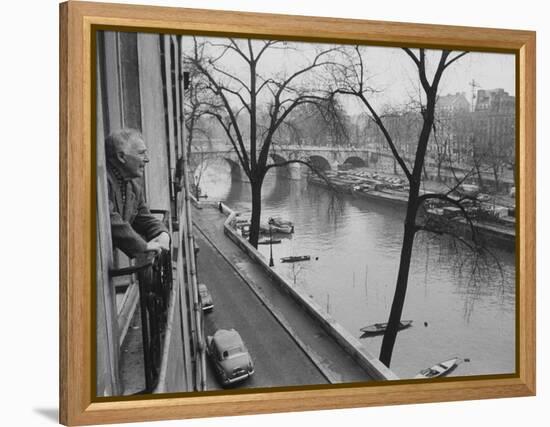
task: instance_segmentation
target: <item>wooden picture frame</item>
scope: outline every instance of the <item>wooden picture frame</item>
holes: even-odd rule
[[[535,66],[535,32],[524,31],[294,16],[79,2],[70,1],[60,5],[60,329],[60,421],[67,425],[77,425],[296,411],[521,396],[535,395]],[[93,285],[95,278],[95,187],[94,114],[92,110],[92,30],[98,26],[127,29],[133,31],[242,36],[347,43],[355,42],[387,46],[399,45],[482,50],[516,54],[517,115],[516,120],[517,226],[516,236],[517,306],[516,374],[507,376],[464,378],[429,382],[391,381],[369,385],[265,391],[249,390],[245,393],[226,393],[179,395],[158,395],[141,398],[96,398],[93,393],[94,334]]]

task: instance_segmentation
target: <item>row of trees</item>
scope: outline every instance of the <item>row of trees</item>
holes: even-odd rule
[[[506,169],[514,169],[514,114],[496,114],[486,111],[478,112],[460,111],[451,113],[436,108],[433,129],[427,153],[427,166],[435,169],[435,178],[441,181],[444,170],[466,164],[475,168],[475,178],[480,188],[484,189],[487,173],[492,175],[491,189],[499,191],[501,176]],[[273,136],[272,152],[279,144],[302,145],[320,145],[365,147],[365,143],[377,150],[388,150],[384,135],[375,122],[369,120],[368,112],[349,116],[342,105],[341,98],[333,96],[329,101],[299,103],[278,127]],[[187,103],[187,136],[191,143],[197,136],[203,143],[216,137],[226,139],[225,128],[212,126],[213,116],[208,114],[212,105],[204,96],[209,83],[203,80],[192,59],[188,56],[187,60],[193,83],[188,92]],[[410,158],[414,156],[416,148],[415,141],[422,125],[422,118],[418,113],[418,100],[413,100],[398,108],[386,106],[381,109],[381,115],[403,157]],[[255,118],[258,129],[270,128],[269,115],[259,111]],[[250,115],[237,112],[235,118],[240,129],[250,129]],[[321,75],[320,86],[330,87],[332,82],[327,81],[327,66],[317,71],[316,76]],[[337,66],[330,72],[340,74],[337,78],[350,78],[342,74],[342,68]],[[206,46],[204,40],[200,46],[199,63],[203,57]],[[238,92],[243,90],[242,86],[227,87],[227,82],[223,87]],[[283,43],[279,50],[296,51]],[[229,71],[224,68],[226,75],[239,76],[234,70]],[[223,65],[226,54],[215,60]],[[266,49],[266,53],[272,54],[274,44]],[[220,48],[220,43],[208,47]],[[373,95],[378,92],[371,88]],[[261,63],[261,55],[256,61]],[[397,173],[397,162],[394,168]]]
[[[188,97],[188,137],[193,138],[195,128],[207,117],[216,122],[235,151],[242,169],[250,181],[252,204],[250,243],[257,248],[260,227],[262,186],[265,176],[270,169],[285,166],[291,163],[301,163],[313,169],[307,158],[276,162],[272,157],[281,141],[293,136],[299,139],[306,135],[345,141],[349,138],[349,120],[341,104],[352,99],[362,106],[364,113],[376,128],[409,184],[408,202],[404,223],[403,239],[394,297],[380,353],[380,360],[389,367],[405,300],[415,237],[420,232],[453,235],[473,253],[480,253],[482,249],[476,240],[473,225],[469,242],[449,230],[423,221],[419,213],[427,203],[436,200],[458,207],[468,222],[472,224],[464,205],[465,198],[451,197],[452,192],[462,183],[458,178],[455,186],[445,193],[419,194],[429,145],[438,131],[436,108],[440,84],[446,70],[468,53],[405,48],[400,51],[415,71],[418,97],[406,107],[414,126],[407,127],[406,138],[415,138],[410,155],[406,157],[400,150],[399,139],[403,137],[396,128],[387,125],[401,112],[385,108],[380,113],[374,101],[381,91],[372,85],[366,48],[358,46],[319,46],[302,50],[296,45],[274,40],[200,39],[193,37],[184,60],[192,75],[191,90]],[[287,67],[273,68],[281,61],[286,61]]]

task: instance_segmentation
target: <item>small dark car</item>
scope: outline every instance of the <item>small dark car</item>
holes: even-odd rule
[[[254,367],[252,359],[239,333],[234,329],[225,330],[220,328],[213,336],[208,336],[207,341],[207,352],[213,363],[217,376],[224,387],[245,380],[254,374]]]
[[[210,311],[212,310],[214,306],[212,297],[207,287],[204,283],[199,283],[198,286],[199,297],[201,304],[202,310],[205,311]]]

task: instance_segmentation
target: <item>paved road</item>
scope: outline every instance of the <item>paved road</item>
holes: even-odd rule
[[[231,303],[229,309],[219,310],[217,301],[214,312],[223,320],[230,323],[234,316],[244,316],[246,323],[254,322],[252,334],[268,346],[263,351],[268,359],[275,359],[277,367],[269,377],[268,386],[281,385],[360,382],[371,381],[370,377],[341,346],[332,339],[316,320],[304,312],[303,308],[295,301],[279,286],[275,285],[265,271],[242,252],[223,232],[223,222],[227,219],[214,208],[205,206],[202,210],[193,209],[193,221],[201,228],[199,232],[195,226],[195,233],[201,246],[199,257],[199,274],[202,281],[207,282],[207,275],[212,275],[213,294],[220,285],[220,278],[215,271],[222,265],[227,266],[221,278],[222,282],[237,280],[239,290],[251,298],[243,305],[239,299],[230,298]],[[303,371],[295,362],[287,363],[287,354],[292,351],[285,346],[290,344],[296,354],[307,354],[310,361],[305,366],[316,366],[323,376],[310,377],[309,371]],[[256,320],[248,314],[256,316],[257,312],[268,313],[270,321],[263,324],[256,324]],[[207,327],[220,327],[220,319],[213,314]],[[250,383],[255,385],[255,381],[260,381],[261,371],[257,369],[257,378]],[[231,289],[228,285],[222,287],[222,293],[225,289],[231,293]],[[213,247],[207,241],[216,243],[215,253]],[[279,334],[289,338],[283,341]],[[301,380],[304,373],[307,381]],[[252,354],[253,358],[257,360],[256,355]],[[256,295],[261,295],[261,301]],[[298,371],[298,377],[293,371]],[[277,335],[271,336],[272,331]],[[268,311],[264,306],[270,307]]]
[[[195,232],[200,249],[198,256],[199,281],[207,284],[214,301],[214,310],[205,315],[206,334],[211,335],[219,328],[235,328],[241,335],[255,363],[255,373],[252,378],[236,387],[266,387],[317,384],[324,384],[328,382],[306,354],[297,346],[295,341],[279,323],[234,270],[204,238],[200,232]],[[212,367],[208,361],[207,384],[208,389],[220,388],[213,377]]]

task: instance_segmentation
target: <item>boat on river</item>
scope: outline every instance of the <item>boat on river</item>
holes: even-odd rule
[[[382,334],[386,331],[388,323],[376,323],[360,328],[360,330],[364,336],[369,336]],[[405,329],[412,326],[413,320],[402,320],[399,325],[398,330]]]
[[[310,260],[310,256],[308,255],[302,255],[300,256],[290,256],[281,258],[280,262],[284,263],[297,262]]]
[[[282,240],[280,239],[265,239],[258,241],[259,246],[260,245],[278,244],[280,244]]]
[[[272,232],[288,234],[292,234],[294,231],[294,225],[292,221],[286,220],[279,216],[269,218],[268,223],[272,230]]]
[[[417,379],[426,379],[440,377],[444,376],[448,374],[454,370],[463,360],[457,357],[456,357],[440,362],[428,368],[424,369],[417,374],[414,378]]]
[[[294,232],[294,226],[285,224],[277,225],[273,223],[269,222],[265,223],[266,222],[261,222],[260,225],[260,233],[267,234],[271,233],[288,234],[293,234]]]
[[[502,206],[492,208],[493,215],[479,215],[479,212],[474,212],[464,199],[461,203],[470,215],[476,232],[483,238],[485,243],[511,250],[515,250],[515,218],[510,216],[509,212],[514,212],[513,209]],[[389,203],[398,206],[406,207],[408,203],[408,186],[400,182],[395,182],[389,179],[383,180],[377,175],[351,185],[347,182],[331,178],[331,185],[346,193],[350,193],[355,197],[377,202]],[[432,204],[425,212],[426,217],[440,221],[448,221],[450,225],[456,226],[454,232],[461,236],[470,238],[471,230],[471,223],[463,217],[462,209],[456,206],[446,206],[439,204]],[[308,182],[327,188],[331,187],[324,180],[314,177],[309,177]],[[420,190],[419,194],[424,195],[424,191]]]
[[[271,232],[273,233],[290,234],[294,233],[294,226],[290,226],[286,225],[281,226],[271,225]]]
[[[275,226],[288,226],[292,227],[294,225],[292,221],[283,219],[283,218],[279,216],[269,217],[268,223]]]

